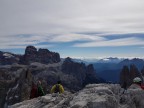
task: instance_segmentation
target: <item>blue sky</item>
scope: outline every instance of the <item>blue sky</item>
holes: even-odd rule
[[[137,57],[144,58],[144,0],[42,0],[22,0],[24,1],[16,0],[1,0],[0,3],[0,50],[23,54],[25,47],[29,45],[33,45],[37,48],[46,48],[52,51],[59,52],[62,58],[68,56],[76,58],[91,58],[114,57]]]

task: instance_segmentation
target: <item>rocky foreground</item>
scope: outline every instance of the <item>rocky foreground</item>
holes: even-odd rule
[[[50,90],[53,85],[59,80],[61,80],[62,84],[65,88],[66,91],[75,92],[80,90],[84,88],[86,84],[91,84],[95,83],[106,82],[100,78],[96,75],[96,72],[92,64],[87,65],[83,63],[79,63],[75,62],[70,58],[62,59],[62,62],[58,53],[52,52],[47,49],[41,49],[37,50],[34,46],[28,46],[25,51],[25,55],[18,55],[6,52],[0,52],[0,108],[3,108],[5,104],[8,105],[13,105],[13,104],[21,102],[30,98],[30,94],[32,86],[32,83],[38,84],[36,83],[40,80],[42,83],[43,88],[45,93],[50,93]]]
[[[29,65],[24,65],[16,64],[10,65],[0,66],[0,108],[4,108],[4,104],[11,105],[21,102],[30,98],[30,94],[32,86],[32,82],[35,82],[35,85],[39,79],[40,80],[42,81],[42,85],[45,93],[50,93],[50,90],[53,85],[58,81],[56,80],[60,80],[62,81],[62,85],[64,86],[66,91],[68,91],[73,92],[73,93],[82,89],[88,84],[96,83],[100,80],[96,77],[96,74],[92,65],[90,65],[86,66],[85,64],[81,63],[76,63],[68,59],[68,61],[66,58],[66,61],[57,63],[50,64],[32,63]]]
[[[111,84],[91,84],[89,85],[88,85],[82,90],[74,94],[73,94],[69,92],[65,92],[65,93],[60,95],[54,94],[47,94],[46,96],[40,97],[30,100],[24,101],[20,103],[14,104],[16,105],[9,106],[9,108],[144,108],[144,101],[143,99],[144,95],[144,91],[139,89],[128,89],[128,90],[125,94],[121,94],[121,89],[119,85]]]

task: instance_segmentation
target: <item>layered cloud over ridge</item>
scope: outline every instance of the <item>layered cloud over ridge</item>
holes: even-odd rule
[[[117,39],[102,41],[97,42],[95,41],[84,43],[76,44],[73,46],[78,47],[109,47],[124,46],[130,46],[141,45],[139,46],[144,45],[144,39],[142,39],[134,37],[129,37],[131,38],[125,38]]]
[[[136,35],[130,34],[121,34],[117,36],[113,34],[109,35],[101,34],[92,35],[84,34],[78,34],[75,33],[71,34],[67,34],[57,35],[59,34],[51,35],[47,34],[31,35],[21,35],[13,36],[1,37],[1,41],[0,46],[1,49],[14,48],[23,48],[28,45],[34,45],[40,47],[53,47],[58,44],[61,43],[65,44],[66,43],[71,42],[71,47],[109,47],[126,46],[144,46],[144,34],[134,34]],[[113,38],[114,37],[116,38]],[[44,43],[46,44],[43,44]]]

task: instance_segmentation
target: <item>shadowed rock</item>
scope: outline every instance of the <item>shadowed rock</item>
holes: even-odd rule
[[[31,63],[35,62],[44,63],[42,64],[56,63],[60,62],[60,55],[58,53],[52,52],[51,52],[47,49],[39,49],[37,52],[37,49],[33,46],[27,46],[26,51],[25,49],[25,54],[21,58],[19,63],[23,64],[27,64],[27,65]]]

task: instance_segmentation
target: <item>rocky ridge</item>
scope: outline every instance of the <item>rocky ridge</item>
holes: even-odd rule
[[[130,67],[126,66],[123,66],[123,68],[120,73],[120,84],[123,85],[124,83],[125,82],[127,86],[129,86],[133,83],[133,79],[136,77],[140,77],[143,81],[143,75],[144,77],[143,70],[142,68],[141,72],[139,71],[137,67],[133,64],[131,64]]]
[[[65,92],[65,93],[60,95],[54,94],[47,94],[46,96],[40,97],[30,100],[24,101],[20,103],[14,104],[16,105],[9,106],[9,108],[143,108],[144,104],[143,95],[144,97],[144,92],[143,90],[135,89],[128,89],[127,93],[123,95],[121,95],[121,89],[119,85],[109,84],[89,84],[91,85],[87,85],[84,89],[79,91],[79,92],[73,94],[69,92]]]
[[[21,58],[19,62],[20,63],[25,64],[29,64],[35,62],[44,63],[42,64],[56,63],[60,62],[60,57],[59,53],[52,52],[47,49],[42,49],[40,48],[37,52],[37,49],[33,46],[27,46],[25,50],[25,53]]]
[[[0,87],[2,88],[0,91],[0,95],[3,95],[3,98],[0,99],[0,103],[2,107],[4,103],[8,105],[12,105],[12,104],[26,100],[30,98],[30,91],[32,86],[32,82],[38,83],[36,82],[41,79],[45,93],[49,93],[52,86],[59,80],[61,80],[63,85],[66,91],[75,92],[82,89],[86,84],[93,83],[98,83],[98,79],[97,79],[95,71],[92,65],[89,65],[87,66],[84,64],[72,62],[70,58],[66,59],[66,60],[67,61],[56,63],[48,64],[44,64],[36,62],[34,62],[29,65],[23,65],[17,64],[1,66],[0,71],[1,74],[0,79],[0,83],[2,84]],[[71,68],[67,70],[67,67],[69,67],[72,66],[72,70]],[[4,81],[6,86],[1,86],[4,85]]]
[[[54,52],[50,51],[47,49],[41,49],[41,48],[37,50],[34,46],[27,46],[25,50],[25,54],[23,55],[13,54],[8,52],[4,52],[0,51],[0,65],[11,65],[15,63],[20,64],[22,64],[29,65],[30,63],[37,62],[45,64],[56,63],[60,62],[60,57],[59,53]]]

